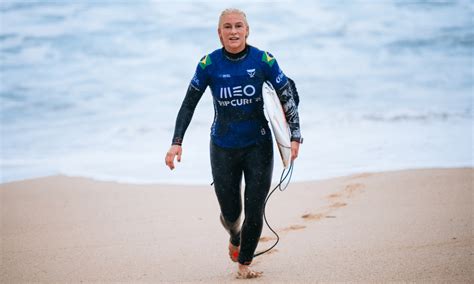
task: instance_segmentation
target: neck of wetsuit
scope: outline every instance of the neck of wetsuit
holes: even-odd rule
[[[233,61],[237,61],[242,59],[246,57],[248,53],[249,49],[249,45],[246,44],[245,48],[241,51],[237,53],[231,53],[227,51],[224,47],[222,49],[224,54],[226,58]]]

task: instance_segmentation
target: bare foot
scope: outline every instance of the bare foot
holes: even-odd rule
[[[247,279],[260,277],[263,273],[264,272],[254,271],[249,268],[249,265],[245,265],[239,264],[239,269],[237,277],[239,279]]]
[[[231,259],[233,262],[237,262],[238,260],[238,259],[240,248],[239,246],[235,246],[231,244],[233,243],[229,243],[229,255]]]

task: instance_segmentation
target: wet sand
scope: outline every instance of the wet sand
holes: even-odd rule
[[[1,231],[2,253],[0,283],[36,282],[196,282],[211,283],[242,282],[236,278],[236,265],[228,257],[228,238],[219,221],[219,210],[212,186],[138,185],[102,182],[76,177],[54,176],[0,185],[2,226]],[[264,273],[262,277],[247,281],[269,283],[303,283],[347,281],[372,282],[401,281],[434,281],[456,283],[474,282],[473,193],[474,170],[470,168],[409,170],[379,173],[366,173],[321,181],[293,183],[283,192],[276,191],[267,205],[267,219],[280,236],[280,243],[269,253],[255,258],[252,267]],[[273,244],[276,237],[265,227],[258,250],[265,249]]]

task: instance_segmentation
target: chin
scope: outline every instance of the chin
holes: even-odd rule
[[[242,47],[242,44],[240,43],[238,44],[230,44],[229,43],[228,48],[234,50],[238,49]]]

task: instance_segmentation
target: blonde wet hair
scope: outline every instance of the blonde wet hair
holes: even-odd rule
[[[241,15],[247,28],[247,33],[245,37],[247,40],[249,33],[249,26],[247,20],[246,14],[241,10],[236,8],[228,8],[224,10],[223,10],[220,15],[219,18],[218,27],[218,31],[220,30],[222,22],[223,17],[229,14],[236,14]],[[222,45],[223,47],[224,45],[224,43],[219,33],[219,39]]]
[[[244,22],[247,27],[249,26],[247,20],[246,14],[241,10],[236,8],[228,8],[224,10],[223,10],[220,15],[218,25],[218,27],[220,27],[222,23],[222,20],[225,15],[232,14],[238,14],[242,16],[244,20]]]

